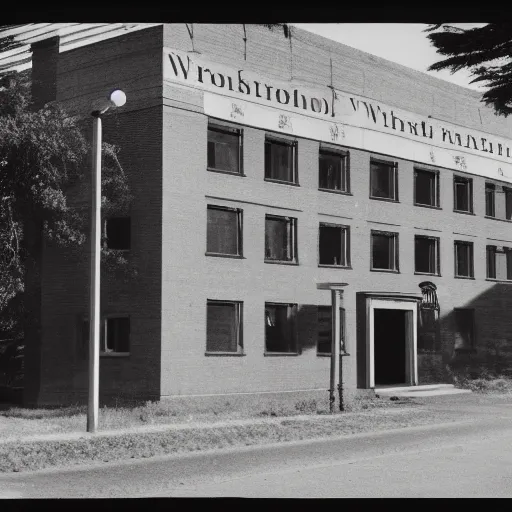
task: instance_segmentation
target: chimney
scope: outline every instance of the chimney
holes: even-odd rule
[[[42,108],[47,103],[56,100],[57,94],[57,69],[59,53],[59,46],[60,36],[55,36],[36,42],[31,45],[32,57],[32,100],[34,109]]]

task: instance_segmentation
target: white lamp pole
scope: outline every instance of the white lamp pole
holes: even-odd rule
[[[87,423],[87,432],[95,433],[98,426],[99,404],[99,363],[100,341],[100,272],[101,248],[100,244],[101,236],[101,186],[102,126],[101,115],[112,107],[120,107],[126,103],[126,96],[123,91],[114,90],[107,99],[97,102],[94,110],[91,114],[93,118],[92,185],[91,234],[90,302],[89,319],[89,377]]]

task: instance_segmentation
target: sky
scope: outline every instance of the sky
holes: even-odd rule
[[[293,25],[363,51],[429,74],[434,77],[441,79],[475,90],[482,91],[481,87],[476,84],[470,84],[470,74],[464,70],[459,71],[452,75],[448,70],[427,72],[428,66],[441,59],[423,31],[428,25],[424,24],[404,23],[312,23],[294,23]],[[464,29],[485,25],[482,23],[454,23],[451,24]]]

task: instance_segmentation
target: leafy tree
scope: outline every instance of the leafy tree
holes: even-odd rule
[[[447,57],[430,66],[429,70],[438,70],[449,69],[452,73],[464,69],[468,69],[474,78],[471,83],[480,82],[488,89],[483,93],[482,102],[493,107],[497,115],[507,116],[512,113],[512,22],[504,23],[490,23],[480,27],[464,29],[444,24],[431,25],[424,31],[429,32],[427,37],[440,55]]]
[[[89,145],[85,136],[86,121],[70,116],[59,106],[51,103],[38,110],[34,109],[31,97],[30,70],[23,72],[11,72],[0,75],[0,331],[16,336],[34,337],[40,334],[39,312],[33,299],[40,291],[40,273],[43,242],[66,249],[70,253],[84,258],[88,253],[82,249],[87,240],[90,185],[84,171],[89,167]],[[118,150],[115,146],[103,143],[102,192],[102,215],[122,214],[129,207],[130,197],[126,178],[118,159]],[[102,263],[109,270],[122,270],[130,276],[135,271],[124,258],[121,252],[103,248]],[[0,38],[0,51],[13,48],[14,41]]]

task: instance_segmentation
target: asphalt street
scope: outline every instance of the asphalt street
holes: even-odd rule
[[[172,456],[72,468],[0,475],[0,498],[167,497],[353,497],[512,497],[512,403],[489,406],[460,406],[456,422],[335,438],[192,454],[184,456]],[[444,407],[458,407],[452,404]]]

